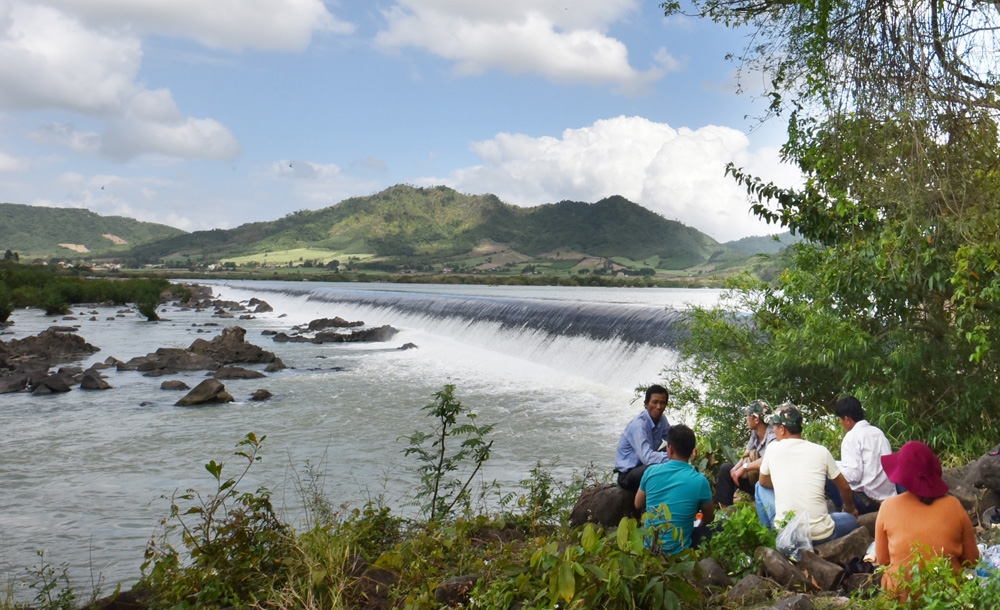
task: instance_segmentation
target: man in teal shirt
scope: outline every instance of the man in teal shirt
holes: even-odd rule
[[[643,474],[635,500],[635,508],[646,511],[644,518],[646,527],[656,527],[662,551],[667,554],[675,554],[691,546],[695,535],[694,522],[699,509],[702,513],[701,530],[714,519],[714,505],[709,481],[688,463],[696,446],[695,433],[688,427],[681,424],[672,426],[666,435],[668,462],[650,465]]]

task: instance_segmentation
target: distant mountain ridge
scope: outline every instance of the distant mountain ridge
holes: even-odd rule
[[[0,203],[0,250],[10,249],[19,253],[23,258],[38,257],[63,257],[92,254],[121,253],[139,244],[186,233],[179,229],[160,224],[144,222],[120,216],[101,216],[89,210],[72,208],[55,208],[8,203]]]
[[[118,217],[102,217],[86,210],[0,204],[0,250],[8,247],[30,256],[45,255],[115,257],[138,263],[177,263],[230,261],[281,264],[350,259],[367,268],[439,270],[449,269],[486,270],[500,265],[516,272],[522,266],[540,262],[557,269],[635,269],[683,270],[701,266],[729,266],[758,252],[774,252],[785,246],[770,237],[748,238],[722,244],[696,229],[665,218],[622,197],[613,196],[594,203],[567,201],[523,208],[504,203],[494,195],[466,195],[444,186],[422,188],[399,184],[370,196],[349,198],[325,209],[297,211],[277,220],[249,223],[227,230],[218,229],[188,233],[169,227]]]
[[[730,249],[747,255],[764,254],[776,254],[788,246],[801,242],[803,238],[786,231],[783,233],[764,236],[751,236],[724,243],[723,245]]]
[[[587,256],[608,258],[623,257],[637,261],[654,260],[658,267],[679,269],[694,266],[726,252],[726,248],[700,231],[662,217],[617,195],[592,204],[569,201],[524,208],[506,204],[494,195],[465,195],[443,186],[426,188],[398,185],[371,196],[351,198],[321,210],[296,212],[276,221],[251,223],[229,230],[202,231],[171,237],[133,249],[136,259],[146,261],[195,255],[217,260],[296,248],[313,248],[399,261],[439,261],[470,253],[485,242],[501,244],[529,258],[548,252],[571,250]]]

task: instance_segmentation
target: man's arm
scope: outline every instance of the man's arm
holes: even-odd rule
[[[665,462],[669,459],[665,452],[656,451],[651,446],[647,431],[640,426],[635,426],[630,430],[628,430],[628,440],[640,460],[640,464],[655,464]]]
[[[765,474],[761,473],[759,480],[760,484],[764,487],[769,489],[773,489],[773,486],[770,474]]]
[[[847,481],[849,485],[857,485],[861,482],[864,470],[864,466],[862,456],[862,446],[858,438],[848,435],[843,439],[841,450],[841,459],[838,463],[839,470]]]
[[[832,481],[840,492],[843,502],[843,511],[858,516],[858,512],[853,503],[853,492],[843,474],[839,474]]]
[[[635,508],[638,510],[645,510],[646,500],[646,494],[644,490],[640,489],[636,492],[634,503]]]

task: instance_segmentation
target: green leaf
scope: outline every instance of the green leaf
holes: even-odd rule
[[[572,563],[564,562],[559,565],[558,576],[558,596],[567,603],[573,600],[576,589],[576,582]]]
[[[218,464],[213,460],[205,465],[206,470],[216,478],[217,480],[220,479],[222,470],[223,464]]]
[[[593,553],[598,541],[598,538],[595,529],[592,524],[588,522],[585,526],[581,538],[581,547],[589,554]]]

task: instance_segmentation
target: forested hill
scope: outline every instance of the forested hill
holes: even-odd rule
[[[18,252],[22,258],[39,257],[73,257],[124,251],[137,245],[160,239],[185,234],[181,230],[164,225],[139,221],[129,218],[117,216],[101,216],[86,209],[55,208],[6,203],[0,203],[0,251],[9,249]]]
[[[177,236],[133,249],[134,258],[141,263],[186,256],[212,260],[305,248],[398,261],[437,261],[466,254],[487,243],[498,244],[527,257],[555,251],[571,251],[595,257],[624,257],[636,261],[654,260],[657,268],[688,268],[730,251],[700,231],[666,219],[617,195],[595,203],[566,201],[527,208],[505,204],[493,195],[465,195],[443,186],[424,188],[398,185],[371,196],[351,198],[322,210],[297,212],[275,221],[245,224],[234,229],[205,231]]]

